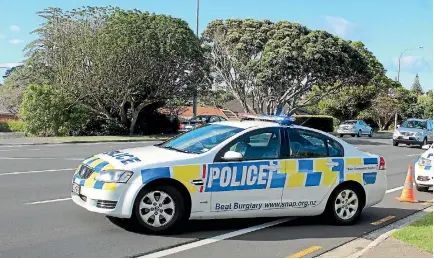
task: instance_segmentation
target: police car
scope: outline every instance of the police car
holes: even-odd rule
[[[433,181],[434,183],[433,177],[434,177],[432,169],[433,147],[432,145],[426,145],[422,147],[422,148],[427,150],[420,157],[416,162],[414,168],[415,176],[415,180],[416,189],[419,191],[426,192],[430,189],[429,188],[433,187]]]
[[[385,195],[387,182],[384,157],[363,152],[336,137],[321,131],[292,124],[294,118],[277,116],[246,116],[242,121],[227,121],[208,124],[156,145],[102,153],[84,160],[75,173],[72,180],[72,201],[89,211],[105,214],[112,217],[129,219],[145,230],[156,233],[176,228],[189,219],[207,219],[325,215],[335,222],[345,225],[355,223],[363,209],[379,203]]]

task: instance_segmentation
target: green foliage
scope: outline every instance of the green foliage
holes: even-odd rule
[[[25,123],[21,121],[7,120],[5,121],[0,121],[0,132],[25,132]]]
[[[215,20],[209,24],[203,35],[203,39],[217,82],[224,82],[226,86],[241,103],[246,112],[263,112],[272,113],[287,104],[291,112],[310,105],[318,101],[331,92],[346,86],[363,84],[371,79],[372,74],[367,61],[360,51],[349,43],[324,31],[311,30],[299,24],[284,21],[275,23],[250,19]],[[311,91],[315,85],[321,90],[308,98],[301,98]],[[253,107],[248,107],[247,98],[253,98]]]
[[[69,102],[54,88],[48,85],[43,85],[31,84],[24,93],[19,115],[26,125],[26,132],[34,135],[43,136],[60,136],[73,135],[83,127],[88,119],[88,110],[80,106],[76,106]]]
[[[44,9],[39,15],[45,20],[41,27],[36,30],[37,40],[28,46],[28,54],[37,69],[49,79],[49,84],[56,87],[68,99],[73,100],[95,113],[105,117],[107,121],[116,122],[120,121],[124,126],[129,128],[131,134],[135,131],[139,113],[148,106],[163,105],[172,98],[191,95],[194,85],[202,82],[205,68],[202,50],[198,39],[185,21],[165,15],[158,15],[136,10],[126,11],[119,8],[103,7],[88,7],[66,11],[56,8]]]
[[[300,125],[307,127],[313,128],[327,132],[333,132],[335,127],[336,119],[331,116],[325,115],[294,115],[292,116],[296,118],[295,124]]]
[[[411,92],[416,95],[418,96],[423,94],[424,93],[420,83],[418,74],[416,74],[414,81],[411,87]]]

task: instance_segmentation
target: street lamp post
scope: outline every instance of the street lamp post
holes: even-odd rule
[[[196,119],[197,113],[197,97],[198,99],[197,92],[197,85],[196,83],[195,87],[193,99],[193,119]],[[196,0],[196,35],[198,39],[199,37],[199,1],[201,0]]]
[[[412,48],[404,50],[400,55],[398,61],[398,70],[397,81],[400,82],[400,62],[403,54],[407,51],[417,49],[422,49],[423,47],[424,46],[420,46],[417,48]],[[398,113],[397,111],[395,114],[395,130],[397,126]]]

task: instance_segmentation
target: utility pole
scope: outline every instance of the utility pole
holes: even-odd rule
[[[193,99],[193,118],[195,121],[197,114],[197,100],[198,96],[197,91],[197,85],[196,83],[195,87]],[[196,0],[196,35],[199,40],[199,1],[201,0]]]
[[[406,51],[410,50],[419,49],[423,49],[423,46],[419,46],[418,48],[412,48],[404,50],[400,55],[398,61],[398,70],[397,81],[400,82],[400,63],[402,56]],[[397,126],[398,115],[398,112],[396,112],[395,115],[395,130]]]

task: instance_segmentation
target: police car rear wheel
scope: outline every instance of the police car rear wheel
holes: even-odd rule
[[[361,203],[360,196],[357,190],[351,186],[346,186],[348,187],[343,186],[335,191],[333,196],[331,205],[329,208],[329,212],[333,222],[339,224],[348,225],[354,223],[358,218],[361,212]]]
[[[144,190],[139,194],[136,200],[135,209],[136,218],[139,224],[148,231],[155,233],[162,232],[170,229],[174,229],[183,219],[183,215],[185,211],[181,193],[174,187],[169,185],[165,185],[161,186],[151,187],[150,189]]]

